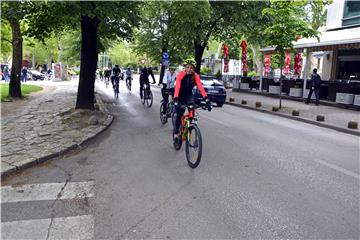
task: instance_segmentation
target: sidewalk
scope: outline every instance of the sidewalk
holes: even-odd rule
[[[1,175],[2,177],[14,171],[26,168],[60,155],[72,149],[74,149],[103,131],[111,124],[113,117],[108,112],[99,96],[96,96],[99,111],[79,110],[74,110],[77,92],[75,86],[57,85],[55,83],[56,89],[45,93],[30,101],[13,112],[1,117]]]
[[[347,133],[360,136],[360,132],[359,129],[348,129],[348,121],[354,120],[360,123],[360,113],[359,111],[323,105],[317,106],[312,102],[308,105],[303,102],[286,99],[282,99],[282,108],[277,112],[272,111],[273,106],[279,107],[279,99],[273,97],[242,92],[234,92],[231,90],[227,90],[227,103],[232,105],[269,113],[312,124],[333,129]],[[317,115],[322,115],[326,118],[324,122],[320,122],[316,120]],[[292,116],[292,110],[299,110],[299,116]],[[262,106],[257,108],[254,103],[261,102]],[[248,104],[241,104],[241,100],[246,100]],[[229,101],[230,97],[234,97],[234,102]]]

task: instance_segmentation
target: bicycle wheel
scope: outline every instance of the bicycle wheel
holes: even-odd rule
[[[152,106],[153,102],[153,96],[151,90],[148,90],[147,93],[146,103],[149,108]]]
[[[167,120],[167,114],[163,114],[163,109],[164,105],[163,101],[160,106],[160,120],[162,124],[166,124]]]
[[[145,104],[145,88],[144,90],[143,88],[142,93],[143,98],[141,100],[142,104]]]
[[[202,153],[202,139],[200,130],[196,125],[192,125],[188,128],[187,133],[185,149],[186,147],[186,156],[188,164],[191,168],[196,168],[199,164],[201,159]]]

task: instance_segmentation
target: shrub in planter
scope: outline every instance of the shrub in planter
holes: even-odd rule
[[[247,101],[245,100],[241,100],[241,104],[246,105],[247,103]]]
[[[273,112],[275,112],[279,111],[279,107],[275,106],[273,106],[272,109]]]
[[[229,100],[230,102],[234,102],[235,100],[235,98],[234,97],[230,97]]]
[[[255,103],[256,108],[257,107],[258,108],[262,106],[262,103],[258,101]]]

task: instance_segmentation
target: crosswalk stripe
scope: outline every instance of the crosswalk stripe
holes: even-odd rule
[[[82,216],[68,217],[48,219],[41,219],[20,221],[6,222],[1,222],[1,238],[4,239],[92,239],[94,236],[94,218],[90,215],[84,215]]]
[[[94,197],[94,184],[92,180],[87,182],[79,182],[57,183],[52,183],[30,184],[15,187],[11,186],[7,186],[1,187],[1,199],[2,203],[13,202],[31,201],[48,200],[54,200],[58,198],[61,199],[70,199],[75,198]],[[57,195],[61,192],[60,196]]]

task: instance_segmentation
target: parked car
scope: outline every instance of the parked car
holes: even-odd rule
[[[45,78],[45,74],[42,73],[36,70],[30,69],[28,71],[28,78],[31,78],[29,79],[35,81],[39,80],[43,81]]]
[[[200,77],[204,88],[211,102],[212,102],[216,103],[218,107],[222,107],[225,102],[226,98],[226,91],[224,85],[220,82],[213,76],[211,76],[201,75]],[[194,89],[194,93],[195,103],[199,103],[199,102],[203,101],[203,99],[201,95],[199,90],[195,87]]]

